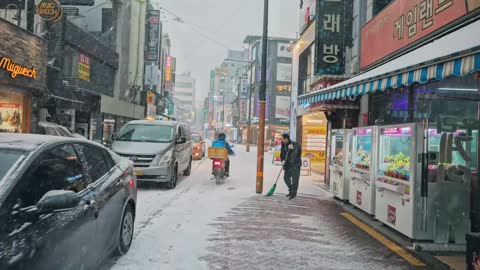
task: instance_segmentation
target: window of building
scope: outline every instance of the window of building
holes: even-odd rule
[[[373,16],[374,16],[379,13],[387,6],[392,2],[395,0],[374,0],[373,7]]]

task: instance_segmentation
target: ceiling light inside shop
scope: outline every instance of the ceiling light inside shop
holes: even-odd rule
[[[479,89],[471,88],[438,88],[438,90],[449,91],[470,91],[477,92],[478,90]]]

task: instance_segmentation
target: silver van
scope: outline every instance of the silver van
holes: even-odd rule
[[[147,120],[136,120],[128,123],[124,126],[114,138],[112,146],[112,150],[121,156],[128,158],[134,162],[134,170],[137,177],[138,181],[146,181],[167,183],[168,188],[176,188],[177,178],[180,173],[186,176],[190,175],[192,166],[192,138],[189,126],[175,121]]]

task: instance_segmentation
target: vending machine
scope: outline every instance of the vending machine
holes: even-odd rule
[[[372,216],[374,214],[375,188],[375,167],[377,139],[377,126],[371,126],[352,129],[352,142],[351,152],[352,160],[350,176],[350,187],[349,202]]]
[[[378,127],[378,154],[376,176],[375,218],[408,237],[417,240],[427,240],[445,244],[450,242],[465,243],[465,234],[469,229],[470,180],[472,175],[471,169],[473,165],[468,162],[471,156],[476,156],[473,151],[472,136],[454,135],[463,133],[459,131],[438,133],[436,129],[426,129],[423,124],[403,124]],[[469,155],[460,148],[469,145]]]
[[[330,160],[330,166],[331,192],[333,195],[341,200],[348,200],[349,198],[350,175],[351,163],[350,146],[351,134],[351,130],[343,129],[337,130],[332,130],[331,137]]]

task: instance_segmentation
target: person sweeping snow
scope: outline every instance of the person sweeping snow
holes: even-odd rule
[[[291,200],[296,197],[298,188],[301,168],[302,161],[301,160],[301,149],[298,143],[291,140],[289,134],[282,134],[282,140],[281,159],[284,171],[284,180],[286,184],[289,189],[289,193],[287,196]]]

